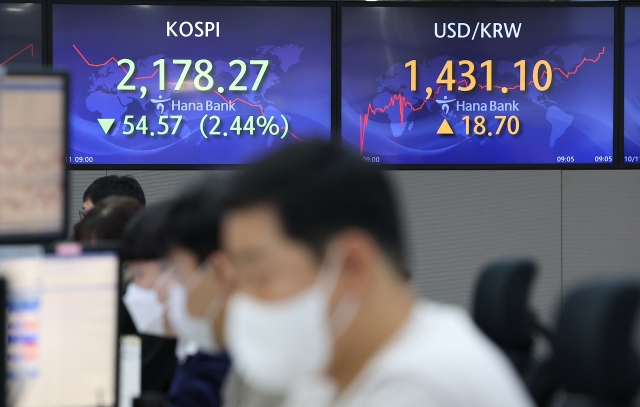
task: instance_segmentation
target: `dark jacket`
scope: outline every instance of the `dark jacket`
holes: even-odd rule
[[[229,356],[223,352],[215,355],[211,355],[200,353],[188,357],[184,364],[178,364],[168,395],[169,403],[171,407],[218,407],[222,405],[221,401],[222,387],[231,363]]]

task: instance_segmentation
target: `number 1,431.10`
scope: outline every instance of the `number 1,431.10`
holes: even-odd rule
[[[459,74],[463,79],[457,80],[454,74],[454,62],[451,60],[447,60],[435,83],[447,88],[447,91],[453,91],[456,85],[458,91],[467,92],[479,87],[488,91],[492,91],[494,87],[493,80],[493,60],[487,60],[479,65],[486,70],[486,81],[485,85],[479,84],[474,74],[475,69],[475,65],[472,61],[466,60],[461,60],[457,63],[460,68],[465,67],[467,69]],[[531,82],[539,92],[543,92],[549,89],[552,83],[553,74],[553,70],[549,62],[545,60],[540,60],[534,64]],[[519,70],[519,85],[509,89],[518,89],[525,92],[527,84],[526,76],[526,60],[520,60],[513,65]],[[412,60],[405,63],[405,68],[409,68],[411,76],[411,91],[417,91],[417,60]],[[502,89],[504,94],[508,89],[503,86],[495,86]]]

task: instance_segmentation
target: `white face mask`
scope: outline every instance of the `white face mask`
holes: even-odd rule
[[[190,314],[188,308],[189,295],[200,285],[206,276],[207,272],[197,269],[187,281],[184,285],[179,283],[172,284],[168,289],[167,312],[168,319],[177,337],[185,342],[191,342],[196,344],[199,350],[209,353],[213,353],[220,348],[217,344],[213,334],[213,322],[218,315],[222,308],[222,302],[212,298],[209,304],[204,317],[195,317]],[[198,280],[195,284],[193,280]]]
[[[164,306],[158,298],[157,292],[153,289],[149,289],[143,288],[134,283],[130,283],[123,298],[123,301],[131,317],[136,328],[139,333],[160,336],[165,335],[165,330],[163,317],[164,311]]]
[[[298,380],[311,375],[323,372],[331,361],[334,341],[340,337],[350,325],[359,309],[359,302],[342,299],[333,316],[329,317],[328,307],[344,261],[342,253],[336,253],[330,246],[315,283],[312,287],[288,299],[276,302],[260,300],[243,293],[234,294],[228,305],[226,334],[234,365],[240,375],[255,386],[271,391],[282,392]]]

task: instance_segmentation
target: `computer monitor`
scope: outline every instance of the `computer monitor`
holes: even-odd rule
[[[3,312],[0,312],[0,338],[5,339],[0,344],[0,377],[7,377],[7,345],[6,341],[7,335],[7,314],[6,310],[7,296],[7,286],[6,279],[0,275],[0,304],[3,304]],[[6,389],[6,382],[5,384],[0,386],[0,407],[6,407],[6,398],[7,394]]]
[[[8,343],[8,353],[9,403],[18,407],[60,407],[115,406],[117,398],[117,366],[118,346],[117,342],[119,262],[118,256],[113,253],[104,252],[65,257],[51,255],[14,258],[0,261],[0,274],[7,278],[9,284]]]
[[[66,176],[65,165],[67,130],[67,75],[60,73],[30,72],[10,72],[6,75],[0,75],[0,242],[30,241],[35,242],[46,241],[64,237],[66,233]]]

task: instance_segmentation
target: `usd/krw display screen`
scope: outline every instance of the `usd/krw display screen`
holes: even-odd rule
[[[42,62],[42,8],[41,4],[35,3],[0,3],[0,66],[23,66],[30,65],[41,66]]]
[[[609,164],[613,162],[614,58],[614,7],[511,7],[503,5],[499,7],[342,7],[342,142],[360,153],[365,161],[388,164]]]
[[[640,7],[627,7],[625,10],[625,24],[624,85],[624,163],[631,164],[640,164],[640,77],[639,73],[640,61]]]
[[[72,72],[69,163],[75,164],[245,164],[285,144],[302,142],[311,138],[330,140],[331,116],[331,7],[259,6],[160,6],[55,4],[53,8],[53,61],[56,68],[66,69]]]

